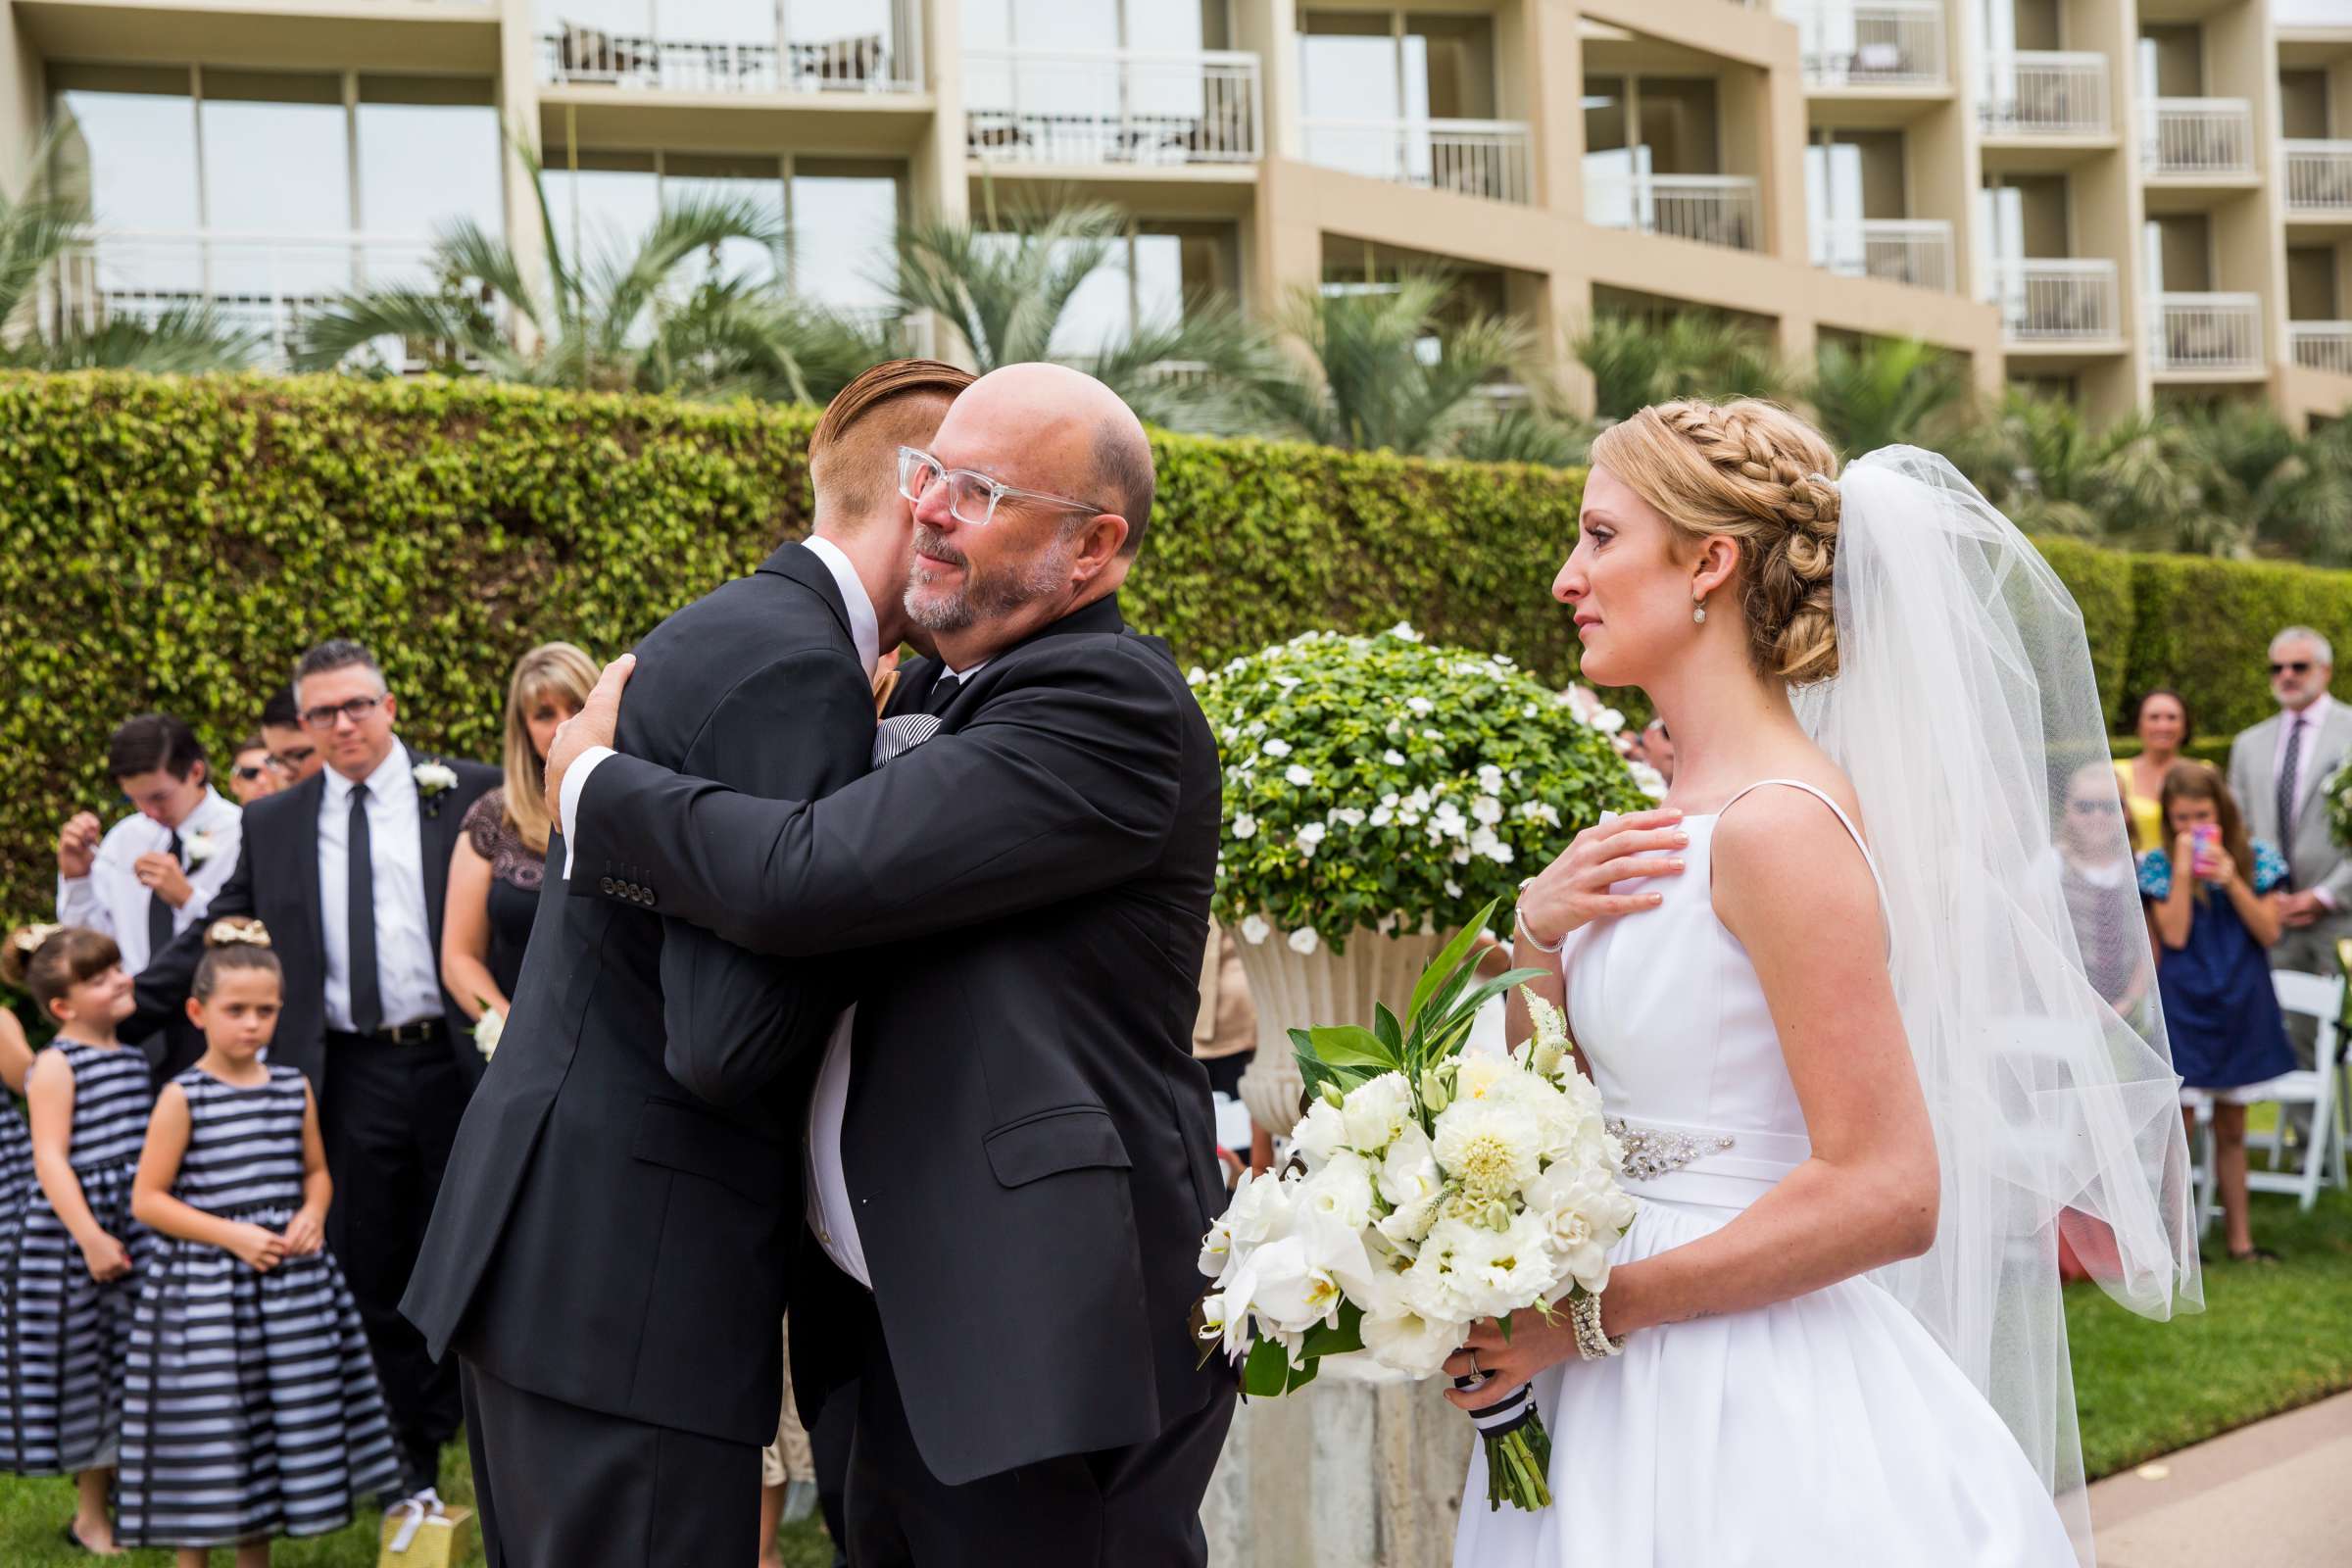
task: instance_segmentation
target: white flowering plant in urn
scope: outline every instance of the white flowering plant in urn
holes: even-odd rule
[[[1502,656],[1430,645],[1408,625],[1373,635],[1310,632],[1193,676],[1196,692],[1221,746],[1225,784],[1215,914],[1251,947],[1277,941],[1301,954],[1345,947],[1354,933],[1424,934],[1453,927],[1467,910],[1492,901],[1510,910],[1519,885],[1604,812],[1637,810],[1650,804],[1597,718],[1622,719],[1608,710],[1593,717]]]

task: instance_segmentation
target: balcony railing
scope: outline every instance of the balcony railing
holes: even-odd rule
[[[2250,102],[2240,99],[2158,99],[2151,100],[2144,109],[2143,157],[2146,173],[2156,176],[2249,175],[2254,172],[2253,116]]]
[[[2260,372],[2265,369],[2260,298],[2254,294],[2207,293],[2168,293],[2155,296],[2151,312],[2151,368],[2158,372]]]
[[[1587,220],[1594,225],[1639,231],[1743,250],[1759,250],[1763,241],[1757,181],[1747,176],[1634,174],[1587,171],[1585,179]]]
[[[2097,53],[2024,52],[1988,59],[1985,95],[1981,107],[1982,122],[1986,134],[2022,137],[2105,135],[2111,130],[2107,57]]]
[[[290,363],[304,320],[345,293],[387,284],[430,286],[433,246],[422,240],[360,235],[284,235],[195,231],[112,229],[86,231],[64,253],[43,289],[40,318],[49,330],[71,324],[92,331],[114,318],[151,322],[172,310],[209,307],[224,327],[258,337],[270,364],[281,368]]]
[[[919,91],[920,72],[912,41],[919,33],[913,23],[910,0],[902,0],[885,30],[825,39],[753,40],[696,40],[610,32],[577,24],[539,35],[540,80],[552,85],[585,85],[701,94],[769,94],[819,91]]]
[[[1811,233],[1813,265],[1840,275],[1873,278],[1945,292],[1955,289],[1952,224],[1941,220],[1861,220],[1818,223]]]
[[[2005,336],[2016,343],[2105,343],[2122,338],[2119,274],[2115,262],[2104,260],[2034,259],[1997,264],[1991,270],[1991,301],[2000,309]]]
[[[2352,377],[2352,321],[2291,321],[2288,326],[2291,355],[2295,365]]]
[[[1521,204],[1532,200],[1530,127],[1521,122],[1443,120],[1407,122],[1309,118],[1301,122],[1306,163],[1401,183]]]
[[[1948,80],[1943,0],[1779,0],[1778,13],[1798,26],[1803,71],[1808,84],[1821,87],[1940,87]]]
[[[967,51],[966,56],[967,143],[971,156],[991,161],[1074,165],[1174,165],[1253,163],[1261,154],[1262,104],[1258,58],[1252,53],[1153,54],[1129,51],[1060,52]]]
[[[2352,218],[2352,140],[2288,140],[2283,143],[2286,204],[2289,215],[2331,219]]]

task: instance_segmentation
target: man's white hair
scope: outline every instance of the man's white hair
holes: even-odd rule
[[[2332,669],[2333,658],[2331,645],[2327,637],[2312,628],[2298,625],[2288,627],[2278,632],[2269,644],[2269,654],[2275,661],[2282,647],[2290,642],[2300,641],[2312,644],[2317,652],[2317,663]]]

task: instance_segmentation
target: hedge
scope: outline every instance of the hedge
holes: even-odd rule
[[[180,379],[82,373],[0,375],[0,643],[16,665],[15,694],[0,721],[0,910],[28,915],[51,906],[56,827],[73,809],[122,810],[102,762],[105,736],[125,713],[154,707],[181,713],[222,758],[303,647],[331,634],[373,644],[402,702],[404,734],[424,746],[495,758],[506,675],[523,648],[561,636],[607,656],[631,644],[662,617],[807,527],[808,410],[539,392],[475,381],[248,377]],[[1160,490],[1149,542],[1125,596],[1132,620],[1170,638],[1186,662],[1208,664],[1311,627],[1371,631],[1406,619],[1439,640],[1506,653],[1554,684],[1574,677],[1578,645],[1547,589],[1574,532],[1582,476],[1557,470],[1411,460],[1287,444],[1154,434]],[[2180,685],[2208,736],[2245,725],[2271,711],[2262,659],[2271,630],[2295,619],[2352,641],[2352,573],[2122,554],[2051,539],[2039,546],[2082,606],[2103,696],[2113,711],[2148,684]]]

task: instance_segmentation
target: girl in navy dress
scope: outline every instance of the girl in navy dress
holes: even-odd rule
[[[119,1044],[115,1029],[133,1009],[132,986],[113,938],[85,927],[33,926],[14,933],[0,952],[0,977],[26,991],[59,1027],[53,1045],[36,1055],[26,1087],[36,1191],[27,1199],[12,1254],[0,1269],[0,1467],[28,1475],[75,1475],[78,1508],[64,1533],[75,1544],[104,1554],[117,1549],[106,1507],[119,1441],[122,1373],[136,1287],[134,1270],[146,1245],[129,1212],[131,1180],[155,1093],[145,1055]]]
[[[2229,1253],[2233,1261],[2276,1261],[2276,1254],[2253,1245],[2247,1200],[2244,1102],[2234,1092],[2279,1076],[2295,1067],[2265,952],[2281,934],[2280,896],[2288,871],[2281,854],[2267,842],[2250,840],[2235,801],[2217,770],[2201,761],[2181,760],[2166,773],[2160,799],[2169,848],[2152,848],[2140,859],[2140,884],[2159,945],[2158,980],[2176,1068],[2188,1088],[2213,1092],[2215,1176],[2223,1203]]]
[[[331,1195],[316,1105],[300,1071],[262,1060],[281,1007],[283,976],[259,921],[218,920],[207,933],[210,950],[194,974],[187,1013],[207,1039],[206,1054],[162,1089],[136,1174],[133,1210],[162,1240],[141,1288],[124,1377],[124,1417],[118,1506],[125,1544],[176,1546],[180,1568],[205,1568],[212,1546],[235,1545],[237,1568],[268,1568],[271,1539],[331,1533],[351,1522],[355,1496],[375,1496],[400,1478],[390,1427],[355,1302],[322,1239]]]

